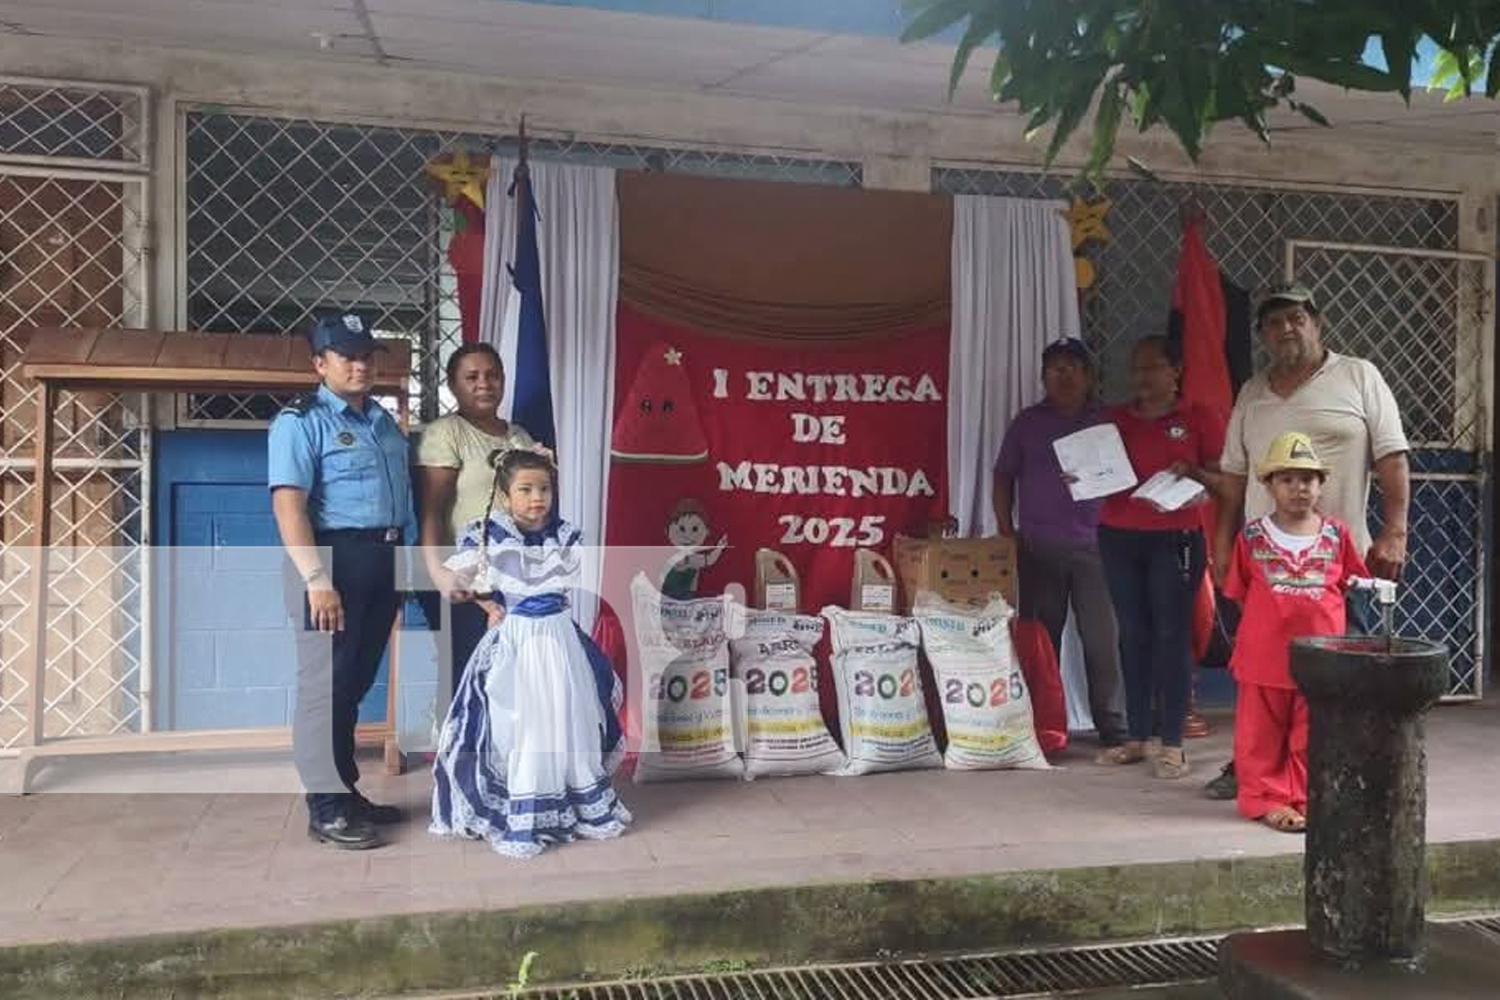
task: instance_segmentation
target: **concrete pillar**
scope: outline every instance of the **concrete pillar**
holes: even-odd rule
[[[1314,950],[1344,965],[1418,957],[1424,939],[1426,770],[1423,715],[1447,689],[1448,659],[1444,647],[1417,640],[1343,637],[1296,640],[1292,647],[1292,675],[1309,703],[1308,798],[1305,880],[1307,935]]]

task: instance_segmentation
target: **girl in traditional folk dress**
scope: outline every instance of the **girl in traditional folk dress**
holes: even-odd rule
[[[1274,513],[1248,523],[1237,540],[1224,589],[1226,596],[1243,604],[1243,613],[1230,666],[1238,685],[1234,739],[1235,772],[1238,777],[1237,807],[1242,815],[1282,832],[1301,833],[1306,827],[1308,708],[1291,675],[1289,650],[1292,638],[1343,634],[1346,624],[1345,595],[1350,578],[1369,575],[1347,525],[1319,513],[1318,506],[1327,472],[1306,434],[1290,431],[1275,439],[1257,472],[1275,501]]]
[[[567,592],[577,585],[580,532],[553,511],[557,471],[547,457],[531,450],[512,450],[497,456],[494,491],[505,511],[489,508],[483,520],[470,523],[445,567],[473,579],[471,589],[492,599],[491,626],[467,664],[441,732],[435,766],[432,833],[488,841],[499,854],[530,858],[550,844],[579,839],[610,839],[622,834],[632,817],[614,793],[609,777],[624,751],[617,713],[622,693],[611,663],[569,616]]]

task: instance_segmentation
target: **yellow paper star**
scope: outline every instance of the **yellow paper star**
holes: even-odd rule
[[[1075,273],[1077,288],[1082,289],[1087,289],[1093,286],[1098,276],[1093,265],[1086,257],[1075,257]]]
[[[462,197],[466,197],[476,206],[482,210],[485,202],[484,191],[490,172],[488,164],[471,162],[467,150],[459,149],[448,158],[436,160],[426,166],[426,172],[444,185],[444,198],[451,203]]]
[[[1104,244],[1112,240],[1112,235],[1105,222],[1105,216],[1112,207],[1112,200],[1102,199],[1091,204],[1075,198],[1070,208],[1059,213],[1069,222],[1072,239],[1072,245],[1075,250],[1088,240],[1093,238]]]

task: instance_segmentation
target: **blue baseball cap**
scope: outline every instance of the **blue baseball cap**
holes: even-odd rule
[[[1092,368],[1092,355],[1084,342],[1078,338],[1062,338],[1047,345],[1042,354],[1043,368],[1051,361],[1055,359],[1066,358],[1074,360],[1086,368]]]
[[[358,315],[347,313],[335,316],[326,316],[319,319],[309,335],[310,348],[314,354],[327,350],[331,350],[347,358],[386,349],[385,345],[372,336],[363,320]]]

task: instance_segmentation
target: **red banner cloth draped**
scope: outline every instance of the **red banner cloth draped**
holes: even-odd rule
[[[1182,317],[1182,348],[1183,370],[1181,394],[1184,401],[1196,402],[1213,409],[1226,421],[1234,403],[1225,347],[1226,308],[1219,269],[1205,243],[1200,220],[1189,220],[1185,225],[1172,306]]]
[[[919,534],[946,510],[948,328],[922,329],[900,336],[803,346],[793,342],[727,338],[657,320],[622,303],[618,309],[614,417],[606,538],[608,546],[676,546],[678,554],[698,553],[696,560],[665,559],[655,583],[673,596],[714,595],[737,583],[752,593],[757,548],[772,548],[789,558],[801,580],[800,610],[815,614],[827,604],[849,604],[856,547],[887,551],[896,533]],[[595,638],[620,644],[618,624],[602,614]],[[822,684],[825,714],[832,714],[833,685]],[[624,650],[600,643],[611,656]]]
[[[1186,220],[1171,307],[1180,320],[1183,372],[1180,390],[1183,402],[1196,402],[1213,410],[1226,422],[1234,402],[1226,351],[1226,309],[1220,272],[1206,245],[1202,230],[1202,219]],[[1193,618],[1193,655],[1199,661],[1207,652],[1212,633],[1215,611],[1215,596],[1210,576],[1206,573],[1195,602]],[[1205,505],[1203,519],[1206,539],[1212,540],[1215,527],[1216,509],[1212,503]]]
[[[1044,753],[1051,754],[1067,749],[1069,735],[1065,695],[1058,656],[1044,625],[1040,621],[1016,618],[1011,621],[1011,631],[1018,659],[1030,696],[1035,734]]]
[[[447,250],[447,257],[455,273],[463,343],[478,342],[482,292],[485,237],[484,212],[465,197],[458,197],[453,204],[456,225]]]

